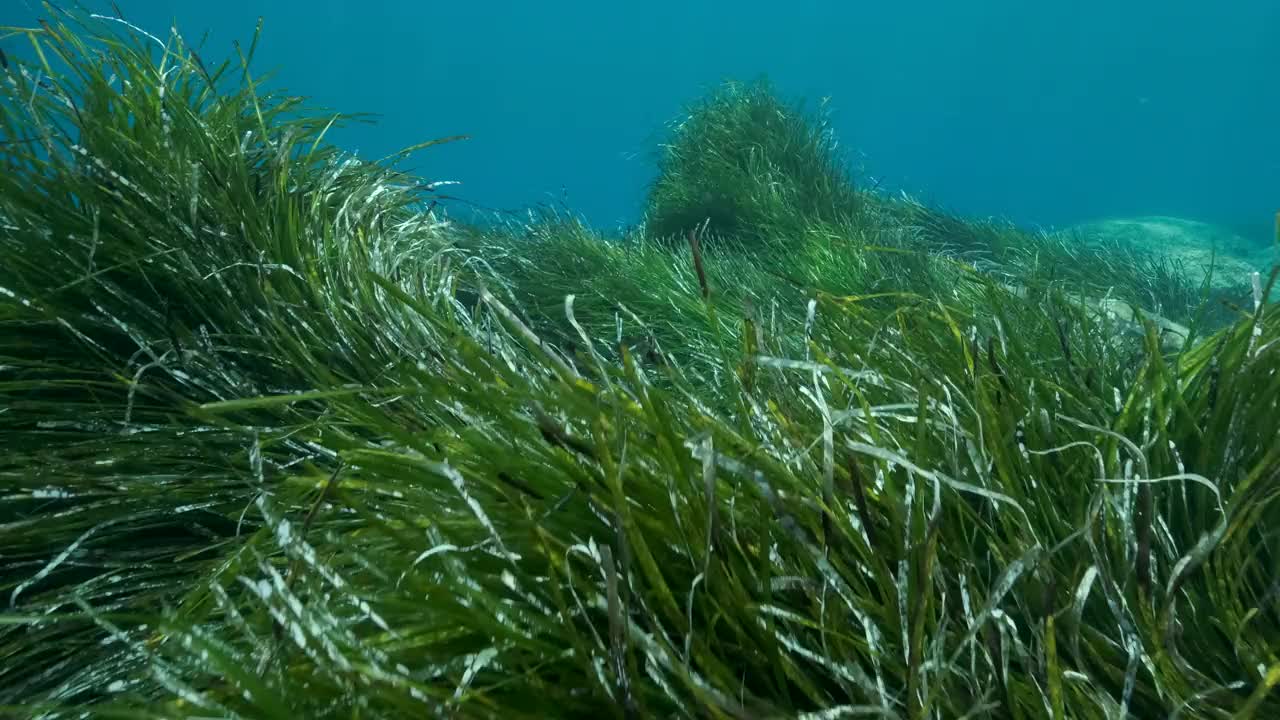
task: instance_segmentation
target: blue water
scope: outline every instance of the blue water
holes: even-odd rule
[[[463,181],[456,193],[487,207],[509,209],[562,201],[600,227],[610,228],[637,221],[664,123],[723,78],[753,79],[764,74],[789,97],[831,98],[836,132],[876,180],[963,213],[1004,216],[1026,223],[1055,227],[1110,216],[1169,214],[1231,226],[1264,243],[1280,198],[1280,3],[1275,0],[1146,0],[1039,3],[1024,0],[711,2],[424,2],[420,0],[217,0],[117,0],[129,20],[160,35],[173,19],[190,39],[210,32],[203,54],[209,62],[233,52],[232,39],[248,40],[259,14],[266,16],[258,69],[279,68],[278,82],[329,107],[381,114],[378,126],[351,128],[336,136],[340,143],[371,159],[431,137],[466,133],[472,140],[423,153],[412,166],[429,179]],[[38,14],[30,0],[5,0],[0,23],[29,24]]]

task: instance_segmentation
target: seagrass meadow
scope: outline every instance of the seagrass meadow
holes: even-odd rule
[[[1280,706],[1280,317],[1270,272],[1225,283],[1192,283],[1177,262],[1120,245],[1083,245],[993,220],[970,220],[861,185],[819,113],[780,99],[767,83],[726,84],[690,106],[669,132],[642,226],[612,238],[563,213],[461,223],[430,181],[400,168],[411,154],[430,165],[431,141],[376,162],[357,160],[326,140],[331,127],[363,118],[330,113],[273,88],[252,63],[257,40],[215,64],[175,33],[156,37],[118,20],[53,12],[40,27],[0,29],[10,53],[0,74],[0,714],[6,717],[293,718],[1274,718]]]

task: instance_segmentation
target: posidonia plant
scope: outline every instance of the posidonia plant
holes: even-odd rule
[[[1210,324],[1178,276],[1089,255],[1110,277],[1060,275],[1034,233],[995,231],[858,192],[856,214],[795,208],[782,235],[675,246],[655,234],[617,243],[564,218],[479,230],[451,225],[425,183],[384,162],[358,162],[325,140],[337,117],[263,88],[247,51],[211,67],[175,33],[160,39],[109,17],[74,21],[55,10],[45,26],[2,31],[31,45],[26,60],[8,55],[0,102],[0,596],[0,701],[11,714],[46,717],[892,717],[1270,717],[1280,712],[1275,541],[1280,464],[1280,318],[1268,282]],[[1122,318],[1078,299],[1104,295],[1100,282],[1137,306]],[[1190,337],[1171,350],[1144,306],[1187,326]],[[1161,308],[1139,302],[1155,287]]]

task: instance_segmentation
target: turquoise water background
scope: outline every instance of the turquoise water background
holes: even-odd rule
[[[370,159],[432,137],[465,133],[471,140],[423,152],[412,165],[426,179],[463,181],[455,193],[485,207],[516,210],[536,203],[563,203],[604,229],[637,222],[663,125],[720,80],[767,75],[789,98],[829,99],[836,131],[845,148],[874,180],[962,213],[1005,216],[1031,225],[1062,226],[1099,217],[1168,214],[1222,224],[1265,243],[1280,200],[1280,5],[1276,0],[1161,0],[1045,2],[978,0],[727,2],[462,2],[306,0],[117,0],[129,21],[161,37],[172,21],[192,41],[208,32],[201,54],[211,63],[233,54],[232,40],[248,41],[258,16],[266,18],[256,69],[279,69],[276,82],[327,107],[380,114],[378,125],[349,128],[336,136],[340,143]],[[0,24],[30,24],[44,12],[34,0],[4,0]],[[22,38],[8,38],[4,49],[19,54]],[[110,14],[110,4],[87,2],[86,7]]]

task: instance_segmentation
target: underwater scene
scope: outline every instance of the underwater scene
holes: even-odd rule
[[[0,718],[804,718],[1280,719],[1280,92],[1280,5],[1268,0],[1103,3],[921,2],[474,3],[126,0],[0,3]]]

